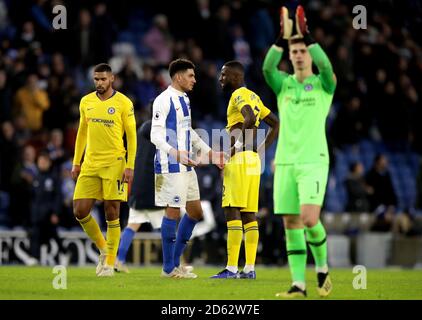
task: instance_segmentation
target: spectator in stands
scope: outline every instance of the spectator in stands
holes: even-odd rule
[[[47,144],[46,151],[48,152],[53,168],[57,168],[65,159],[65,150],[63,146],[63,132],[59,129],[53,129],[50,135],[50,138]]]
[[[59,217],[61,206],[61,190],[59,177],[52,171],[52,162],[47,152],[41,152],[37,159],[37,167],[38,171],[33,178],[32,187],[31,218],[30,244],[31,242],[30,252],[32,257],[39,259],[40,255],[40,248],[41,244],[49,244],[50,239],[55,239],[58,245],[60,254],[65,252],[58,234],[57,228],[59,223]]]
[[[209,22],[207,25],[206,32],[203,36],[203,40],[206,40],[203,44],[203,50],[206,58],[224,61],[228,61],[233,59],[234,55],[233,48],[233,42],[229,32],[231,20],[231,10],[228,4],[223,4],[217,8],[217,12],[211,17]]]
[[[72,163],[72,159],[68,159],[60,166],[61,180],[61,196],[62,202],[61,209],[60,222],[60,226],[67,228],[76,227],[80,230],[80,226],[78,222],[74,219],[73,210],[73,197],[75,186],[75,182],[71,175]]]
[[[154,17],[153,22],[153,26],[148,30],[143,39],[144,45],[150,49],[151,53],[151,57],[156,64],[160,65],[168,65],[172,57],[173,38],[170,32],[168,25],[168,21],[166,15],[159,14]]]
[[[13,226],[23,226],[27,227],[29,224],[29,216],[31,201],[31,188],[34,178],[38,171],[35,161],[36,157],[36,151],[31,145],[27,145],[23,149],[21,156],[21,160],[16,164],[12,174],[11,183],[10,213],[11,213],[10,219]]]
[[[95,36],[93,28],[92,19],[89,10],[85,9],[81,9],[79,13],[79,17],[78,24],[73,31],[73,40],[72,53],[73,63],[77,65],[80,64],[83,68],[87,68],[95,63],[94,48],[94,40]]]
[[[57,128],[64,128],[69,120],[70,106],[72,102],[74,81],[68,73],[65,62],[65,59],[63,55],[59,53],[55,53],[52,57],[51,66],[51,73],[48,79],[48,94],[51,107],[44,113],[44,126],[50,130]],[[81,99],[78,92],[76,100]]]
[[[195,88],[190,95],[192,105],[200,106],[201,110],[201,114],[197,115],[193,115],[193,119],[196,120],[202,119],[208,115],[210,115],[216,118],[222,113],[217,106],[219,105],[218,96],[219,98],[219,93],[217,83],[215,80],[218,72],[215,63],[204,62],[202,58],[202,50],[198,47],[195,46],[192,52],[197,54],[191,54],[192,60],[198,68],[195,70],[197,82]],[[224,108],[224,114],[228,111]]]
[[[17,144],[18,147],[23,147],[27,144],[31,137],[31,131],[28,127],[27,125],[27,121],[24,115],[22,114],[21,114],[16,116],[13,120],[13,124],[15,131],[15,137]]]
[[[235,25],[237,26],[234,26],[232,31],[233,35],[233,45],[234,57],[235,59],[243,64],[245,68],[247,71],[252,62],[252,60],[249,43],[246,41],[243,29],[240,25]]]
[[[345,185],[348,197],[348,201],[346,207],[346,212],[369,212],[370,208],[370,204],[369,199],[370,195],[373,194],[373,188],[367,185],[365,181],[364,174],[364,168],[362,162],[356,162],[350,165],[349,174],[345,181]]]
[[[143,64],[142,68],[143,72],[142,79],[136,82],[135,87],[136,100],[139,104],[141,108],[146,109],[149,103],[158,95],[158,91],[157,86],[154,79],[154,70],[152,66],[148,64]]]
[[[10,192],[11,188],[11,181],[13,169],[17,160],[18,154],[18,147],[15,134],[15,130],[11,122],[8,121],[1,123],[0,148],[1,159],[0,164],[0,190]]]
[[[22,114],[25,118],[27,127],[33,131],[37,131],[41,129],[43,125],[43,114],[50,106],[49,98],[46,91],[39,88],[38,83],[38,76],[35,74],[30,74],[27,79],[26,85],[17,91],[15,98],[14,114],[18,115]]]
[[[390,80],[386,83],[383,94],[379,98],[378,102],[377,102],[379,109],[376,115],[379,124],[379,128],[383,139],[390,146],[396,149],[400,149],[407,145],[409,137],[409,118],[408,111],[403,106],[402,98],[397,91],[397,85],[394,81]],[[397,112],[397,108],[400,108],[400,112]]]
[[[94,9],[93,24],[93,38],[94,56],[97,61],[107,61],[111,58],[112,54],[112,44],[116,37],[117,32],[117,28],[113,19],[108,11],[107,5],[103,2],[100,2],[95,5]]]
[[[27,21],[23,23],[22,28],[21,34],[17,40],[17,47],[20,48],[29,48],[31,44],[32,43],[36,41],[37,41],[34,25],[32,21]]]
[[[342,105],[333,124],[331,131],[331,135],[335,141],[335,144],[339,147],[349,144],[356,144],[363,138],[367,137],[368,135],[369,124],[363,110],[360,98],[354,95],[345,105]]]
[[[11,91],[7,81],[7,74],[5,70],[1,69],[0,70],[0,122],[1,122],[12,119],[11,118]]]
[[[372,169],[368,173],[366,177],[367,184],[374,190],[370,198],[370,210],[374,211],[380,206],[395,207],[397,204],[397,198],[392,182],[390,174],[388,170],[388,161],[384,154],[378,154],[375,158],[374,163]]]

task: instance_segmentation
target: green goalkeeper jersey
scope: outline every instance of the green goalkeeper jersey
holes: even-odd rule
[[[283,53],[281,48],[274,46],[270,48],[264,60],[263,69],[265,80],[277,96],[277,100],[280,122],[280,127],[275,158],[275,164],[314,163],[329,163],[329,157],[325,129],[326,120],[333,97],[336,85],[335,78],[330,61],[322,49],[318,44],[313,44],[307,48],[313,60],[319,70],[319,74],[309,76],[301,83],[297,80],[295,75],[290,75],[277,69]]]

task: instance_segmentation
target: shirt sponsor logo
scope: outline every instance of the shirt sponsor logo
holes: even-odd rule
[[[114,114],[115,112],[115,108],[113,107],[109,107],[108,110],[109,115],[110,114]]]
[[[112,127],[114,124],[114,120],[110,120],[97,118],[88,118],[88,122],[91,121],[93,123],[101,123],[105,125],[103,126]]]
[[[300,99],[290,97],[286,96],[284,100],[286,104],[290,102],[290,103],[295,104],[301,104],[305,107],[310,106],[314,106],[316,102],[315,100],[316,99],[312,97]]]

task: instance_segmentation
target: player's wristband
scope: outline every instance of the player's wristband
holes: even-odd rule
[[[236,149],[239,149],[243,147],[243,143],[241,141],[237,140],[234,145],[235,150]]]
[[[276,40],[275,43],[275,45],[283,49],[284,52],[288,47],[288,41],[286,39],[285,40],[281,34],[280,34]]]

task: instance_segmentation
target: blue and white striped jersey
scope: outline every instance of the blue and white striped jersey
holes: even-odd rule
[[[210,152],[210,147],[203,141],[191,127],[191,111],[189,98],[186,93],[177,90],[170,85],[167,89],[160,94],[154,101],[153,106],[151,133],[151,140],[157,147],[154,164],[156,174],[167,173],[173,173],[190,171],[191,167],[186,166],[177,162],[176,159],[169,154],[170,148],[192,152],[192,146],[206,153]]]

